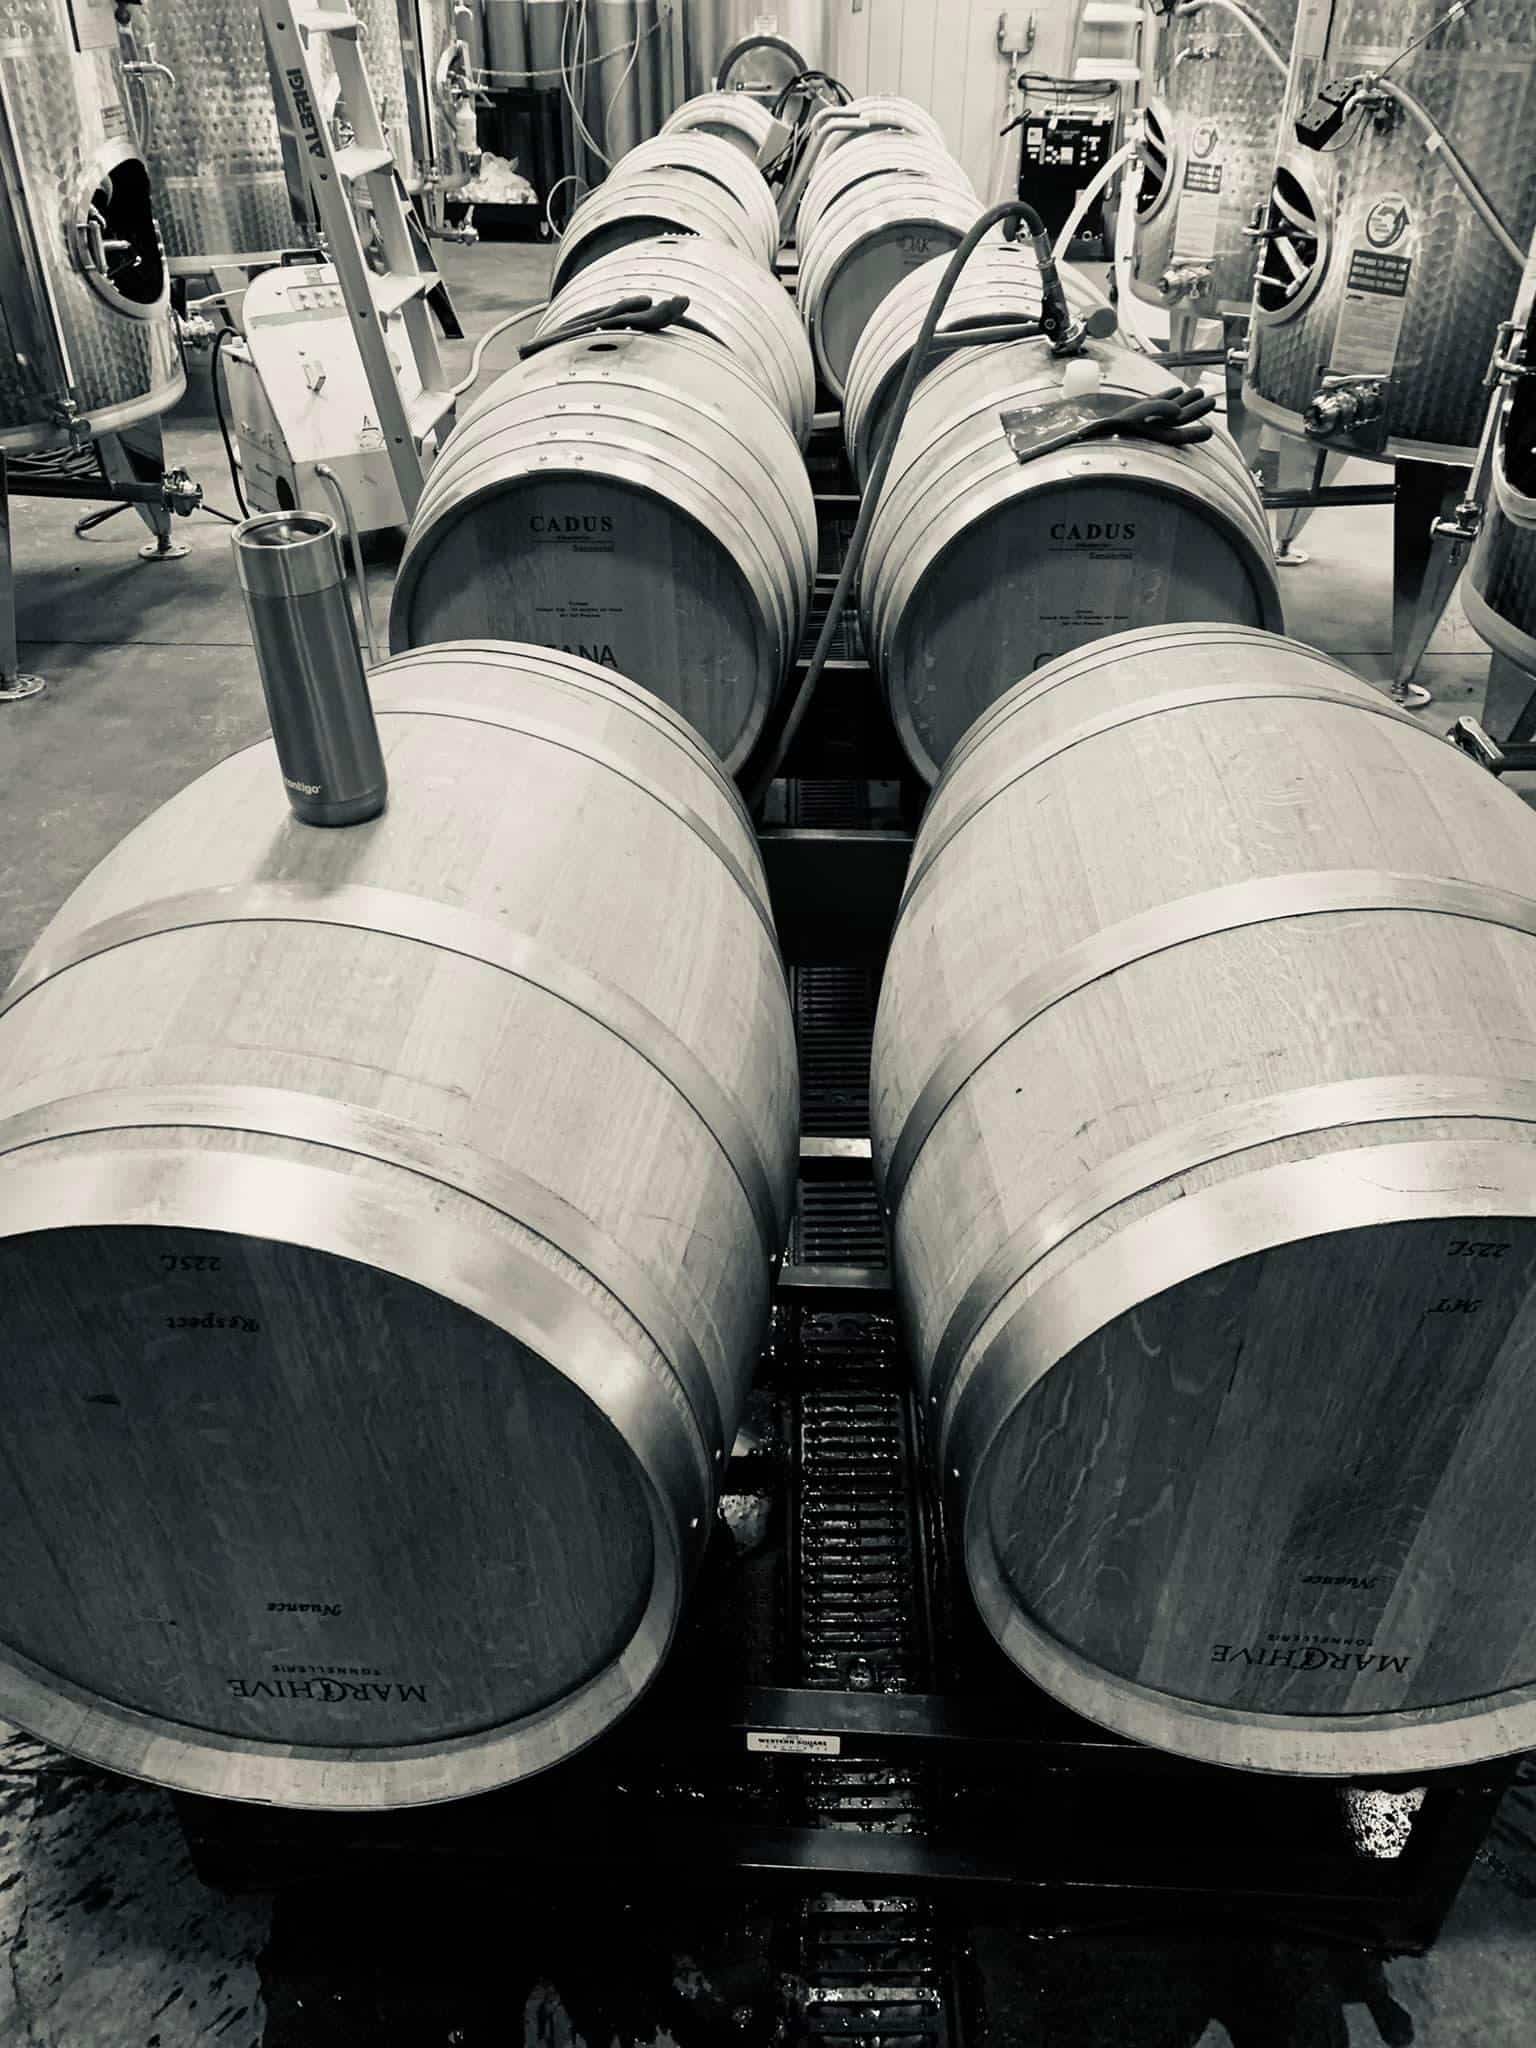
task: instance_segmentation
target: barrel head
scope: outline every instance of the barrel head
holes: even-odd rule
[[[1217,505],[1168,491],[1135,473],[1137,455],[1085,455],[1085,473],[1016,497],[966,527],[935,557],[888,630],[883,669],[888,693],[928,773],[935,773],[971,724],[1007,689],[1051,660],[1091,641],[1138,626],[1186,622],[1264,624],[1268,615],[1268,584],[1255,561],[1252,542]]]
[[[426,532],[411,579],[397,587],[390,634],[397,649],[479,637],[553,647],[586,658],[644,685],[681,714],[733,766],[749,746],[778,682],[781,651],[771,646],[747,583],[725,543],[666,495],[664,478],[652,492],[598,474],[537,468],[475,498]]]
[[[1536,1219],[1472,1215],[1402,1221],[1299,1239],[1199,1272],[1117,1316],[1035,1380],[996,1440],[971,1528],[1019,1613],[1010,1648],[1034,1639],[1024,1664],[1051,1687],[1067,1661],[1105,1674],[1100,1698],[1077,1690],[1073,1702],[1116,1727],[1198,1753],[1202,1711],[1245,1717],[1360,1717],[1356,1768],[1370,1768],[1372,1730],[1536,1685],[1536,1624],[1528,1596],[1536,1555],[1529,1477],[1536,1459]],[[1246,1761],[1263,1763],[1268,1736],[1252,1727]],[[1126,1719],[1116,1682],[1134,1689],[1136,1705]],[[1418,1762],[1438,1760],[1431,1728]]]
[[[7,1304],[4,1429],[0,1431],[0,1664],[16,1657],[83,1693],[182,1728],[274,1744],[376,1749],[438,1740],[530,1716],[607,1667],[631,1639],[651,1591],[654,1546],[644,1482],[617,1431],[564,1376],[505,1332],[425,1288],[349,1259],[229,1232],[135,1227],[50,1230],[0,1241],[0,1291]]]

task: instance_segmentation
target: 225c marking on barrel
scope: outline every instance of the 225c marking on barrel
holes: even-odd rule
[[[162,1273],[168,1275],[178,1272],[192,1272],[201,1273],[219,1271],[222,1267],[222,1257],[215,1255],[182,1255],[162,1253],[158,1256]]]

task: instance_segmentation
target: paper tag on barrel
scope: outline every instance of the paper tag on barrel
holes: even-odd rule
[[[749,1752],[774,1755],[836,1756],[841,1754],[841,1737],[833,1735],[752,1730],[746,1733],[746,1747]]]

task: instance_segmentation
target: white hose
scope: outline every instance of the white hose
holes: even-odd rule
[[[546,311],[549,304],[547,300],[521,309],[498,322],[481,335],[475,344],[467,373],[452,388],[455,399],[465,394],[477,381],[484,355],[490,343],[505,331],[523,321]]]
[[[325,483],[329,492],[340,507],[351,553],[351,564],[367,651],[369,668],[377,667],[380,660],[359,537],[350,501],[338,476],[327,464],[316,464],[314,474]]]
[[[1364,80],[1362,97],[1374,91],[1383,93],[1405,109],[1427,136],[1426,148],[1441,155],[1457,184],[1487,229],[1519,270],[1524,268],[1527,252],[1516,242],[1448,138],[1414,94],[1382,75]]]
[[[1064,260],[1067,251],[1090,207],[1120,168],[1136,155],[1137,145],[1134,137],[1115,152],[1078,196],[1077,201],[1055,242],[1053,254],[1058,265]]]

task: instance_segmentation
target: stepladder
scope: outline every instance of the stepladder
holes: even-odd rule
[[[302,166],[327,256],[334,267],[348,310],[406,518],[412,515],[436,449],[452,424],[456,396],[440,355],[429,299],[441,284],[409,202],[399,164],[372,91],[358,45],[363,28],[349,6],[291,6],[288,0],[257,0],[269,53],[279,120],[286,148]],[[346,117],[347,140],[342,141],[322,112],[323,99],[315,59],[321,38],[328,48]]]

